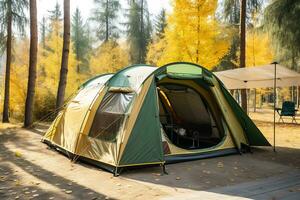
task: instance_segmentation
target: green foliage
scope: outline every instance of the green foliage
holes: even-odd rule
[[[25,34],[25,25],[26,25],[28,21],[26,17],[25,10],[28,9],[29,5],[27,0],[0,0],[0,50],[2,50],[2,54],[5,47],[6,36],[7,24],[10,13],[12,17],[12,26],[16,28],[22,36],[23,35]]]
[[[97,23],[97,36],[100,40],[104,40],[106,42],[109,40],[114,40],[118,38],[119,36],[119,30],[116,24],[117,19],[118,15],[118,12],[121,6],[118,0],[94,0],[95,5],[96,3],[96,7],[97,8],[93,9],[93,16],[91,19]]]
[[[57,1],[53,10],[48,11],[49,13],[49,19],[52,21],[62,21],[62,13],[61,8],[58,2]]]
[[[240,0],[224,0],[223,3],[223,17],[225,21],[229,23],[237,26],[240,20]],[[246,9],[247,7],[246,14],[247,21],[248,23],[251,21],[251,17],[254,12],[256,12],[260,11],[263,3],[263,0],[247,0],[246,3],[247,1]]]
[[[88,24],[85,24],[83,21],[80,10],[77,8],[74,15],[73,14],[72,21],[71,37],[73,44],[74,52],[76,56],[77,64],[76,68],[78,73],[85,72],[89,71],[89,62],[91,50],[91,43],[88,31]]]
[[[164,9],[162,9],[158,16],[156,18],[154,24],[156,35],[160,38],[164,37],[165,31],[166,25],[167,27],[166,14],[166,10]]]
[[[47,31],[47,22],[45,17],[43,17],[41,22],[40,24],[41,40],[43,47],[44,49],[45,47],[45,43]]]
[[[130,3],[130,7],[128,11],[127,17],[128,19],[127,23],[125,23],[127,30],[127,40],[129,44],[131,61],[133,63],[145,63],[147,51],[147,47],[151,39],[152,27],[148,10],[147,3],[145,0],[131,0]]]
[[[273,0],[270,5],[266,8],[265,13],[265,28],[269,31],[275,45],[276,49],[277,56],[279,60],[278,61],[282,62],[292,68],[300,70],[300,28],[299,24],[300,14],[300,0]]]

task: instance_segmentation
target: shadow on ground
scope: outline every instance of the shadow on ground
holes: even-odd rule
[[[265,185],[264,180],[268,179],[267,184],[276,186],[274,191],[270,191],[264,195],[280,190],[288,190],[292,196],[297,196],[300,191],[295,186],[299,188],[296,182],[292,179],[294,173],[294,178],[300,177],[299,171],[300,163],[300,149],[283,147],[277,147],[277,151],[275,154],[270,146],[267,148],[253,148],[253,153],[249,153],[241,155],[233,155],[174,164],[167,165],[167,171],[170,175],[161,175],[161,169],[159,166],[147,167],[142,167],[124,170],[119,179],[127,181],[133,181],[147,185],[147,187],[155,189],[164,189],[160,186],[165,186],[169,194],[178,195],[177,191],[188,189],[191,193],[195,192],[195,199],[199,198],[200,192],[205,192],[232,197],[249,197],[249,193],[245,192],[249,187],[253,188],[252,199],[264,199],[261,195],[254,192],[261,190]],[[40,199],[48,199],[53,196],[56,199],[105,199],[104,195],[100,193],[64,177],[58,175],[37,165],[32,161],[18,156],[3,144],[10,143],[17,144],[19,149],[25,149],[29,151],[36,151],[45,144],[40,144],[40,135],[42,135],[43,126],[40,130],[26,133],[29,133],[30,140],[21,138],[25,135],[19,136],[16,128],[5,129],[5,131],[0,129],[0,160],[1,158],[0,171],[1,178],[0,187],[0,199],[6,199],[13,196],[22,199],[32,197],[37,194]],[[60,192],[44,191],[40,184],[44,183],[33,182],[24,186],[18,182],[21,178],[16,171],[12,170],[11,165],[16,165],[26,173],[60,190]],[[283,178],[281,182],[271,178],[280,176],[284,176],[291,173],[289,179],[295,183],[291,184]],[[127,189],[133,194],[138,193],[138,188]],[[91,166],[79,163],[89,168],[93,168]],[[110,173],[100,171],[98,173]],[[177,199],[181,199],[179,195]]]
[[[0,199],[28,199],[32,198],[41,199],[105,199],[104,195],[97,192],[75,182],[44,169],[14,152],[10,151],[4,144],[10,140],[19,145],[18,148],[33,151],[35,149],[31,149],[32,143],[19,137],[15,131],[15,128],[11,128],[4,130],[0,130],[1,134],[0,135],[0,174]],[[18,174],[22,171],[22,173],[26,173],[38,179],[40,181],[32,181],[29,183],[23,183],[22,178]],[[60,192],[46,191],[40,186],[45,182],[55,188],[58,188]],[[13,170],[12,165],[17,166],[21,170]],[[37,138],[35,142],[39,142]]]

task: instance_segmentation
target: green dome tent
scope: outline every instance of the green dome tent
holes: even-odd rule
[[[95,77],[82,85],[73,99],[66,104],[64,110],[60,112],[43,138],[42,141],[73,157],[73,159],[81,159],[96,164],[117,174],[119,169],[125,167],[142,165],[161,164],[190,160],[243,152],[251,146],[270,146],[268,142],[256,126],[235,101],[218,78],[209,71],[200,66],[190,63],[172,63],[159,68],[145,65],[137,65],[128,67],[114,74],[107,74]]]

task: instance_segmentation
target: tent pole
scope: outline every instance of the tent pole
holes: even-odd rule
[[[300,100],[299,96],[300,90],[300,86],[297,86],[297,108],[299,108]]]
[[[254,103],[253,101],[254,105],[253,103],[254,111],[255,113],[256,111],[256,88],[254,88]]]
[[[275,120],[276,114],[276,100],[277,102],[276,94],[277,96],[276,91],[276,86],[277,88],[276,83],[277,79],[276,74],[277,66],[275,65],[279,64],[277,62],[274,62],[270,64],[274,64],[274,81],[273,96],[274,105],[273,112],[273,151],[276,152],[275,140],[276,138],[275,139],[276,125],[276,120],[275,122],[276,118]]]

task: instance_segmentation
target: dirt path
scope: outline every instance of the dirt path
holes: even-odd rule
[[[277,135],[279,139],[277,153],[273,153],[271,148],[261,148],[253,149],[254,154],[235,155],[175,164],[167,166],[168,175],[160,176],[160,167],[155,167],[127,170],[119,177],[113,177],[112,174],[82,163],[72,163],[64,156],[54,151],[48,149],[46,145],[40,142],[41,133],[27,130],[13,126],[4,126],[0,124],[0,199],[144,199],[171,199],[175,197],[182,198],[192,195],[205,195],[202,197],[233,199],[232,193],[224,194],[218,188],[228,187],[255,181],[263,181],[269,178],[291,174],[300,175],[300,126],[292,126],[279,125]],[[268,139],[272,140],[271,123],[257,121],[259,128],[264,131]],[[293,195],[300,195],[300,188],[291,187],[286,190]],[[244,195],[233,194],[237,198]]]

